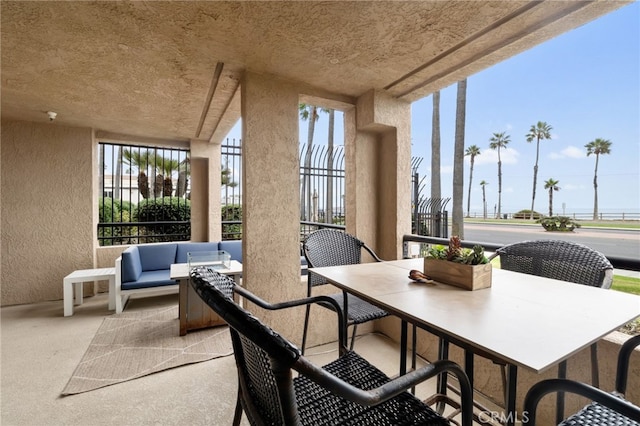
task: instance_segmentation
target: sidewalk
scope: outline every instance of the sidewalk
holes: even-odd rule
[[[640,279],[640,271],[623,270],[619,269],[614,269],[614,275],[617,275],[629,277]]]

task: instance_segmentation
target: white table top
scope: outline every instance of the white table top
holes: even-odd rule
[[[89,269],[77,270],[71,273],[65,277],[65,280],[84,279],[88,281],[95,279],[107,279],[115,276],[115,267],[108,267],[106,268],[99,268]]]
[[[170,267],[170,279],[174,279],[177,280],[189,278],[189,263],[180,263],[178,264],[172,264]],[[231,260],[230,263],[229,268],[225,269],[216,269],[219,273],[226,275],[238,275],[242,273],[242,265],[239,261]]]
[[[607,290],[493,268],[492,288],[470,291],[443,284],[428,285],[414,282],[407,277],[410,269],[423,270],[423,258],[385,262],[310,269],[338,287],[356,295],[410,322],[425,325],[494,355],[512,364],[538,372],[548,369],[640,315],[640,297],[612,290]]]

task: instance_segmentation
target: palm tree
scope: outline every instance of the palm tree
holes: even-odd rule
[[[305,121],[308,121],[308,131],[303,177],[302,181],[300,206],[301,210],[300,220],[307,220],[306,213],[311,200],[307,200],[307,188],[310,178],[309,174],[311,165],[312,150],[315,124],[319,117],[317,113],[317,107],[301,103],[299,107],[300,118]]]
[[[138,189],[143,198],[145,199],[149,198],[149,184],[146,172],[151,164],[156,164],[152,157],[155,157],[146,150],[138,150],[134,151],[129,149],[123,149],[123,162],[132,167],[136,167],[138,170]]]
[[[598,220],[598,207],[597,184],[597,172],[598,168],[599,156],[602,155],[610,154],[611,152],[610,148],[613,142],[600,138],[598,138],[585,145],[585,148],[587,148],[587,156],[594,154],[596,155],[595,169],[594,174],[593,184],[594,188],[594,203],[593,220]]]
[[[432,128],[431,145],[431,188],[430,195],[431,201],[430,206],[429,223],[430,235],[435,236],[441,236],[441,228],[437,221],[439,213],[442,208],[440,168],[441,162],[441,149],[440,126],[440,91],[433,92]]]
[[[498,156],[498,202],[497,217],[500,218],[501,216],[501,198],[502,184],[501,159],[500,152],[501,148],[506,148],[506,147],[510,141],[510,136],[503,132],[500,133],[494,133],[490,140],[490,149],[497,150]]]
[[[475,157],[481,154],[480,148],[476,145],[472,145],[467,148],[464,155],[466,156],[470,156],[470,166],[469,185],[468,189],[467,208],[467,217],[471,216],[470,215],[470,201],[472,181]]]
[[[533,182],[532,199],[530,218],[533,220],[534,212],[534,206],[536,189],[539,155],[539,146],[540,140],[549,139],[551,138],[551,133],[552,127],[545,122],[538,121],[536,125],[532,125],[529,132],[526,136],[526,141],[529,143],[535,139],[537,144],[536,149],[536,158],[534,168]]]
[[[302,103],[299,107],[300,118],[305,121],[309,121],[308,128],[308,133],[305,160],[304,163],[304,177],[302,181],[301,196],[301,220],[306,220],[306,212],[310,209],[311,203],[310,178],[311,162],[313,147],[313,141],[316,121],[319,119],[319,107]],[[325,109],[320,109],[320,111],[328,113],[330,111]]]
[[[182,162],[181,160],[179,167],[179,171],[177,180],[176,197],[182,197],[186,196],[188,184],[188,180],[190,173],[190,158],[188,153],[186,157]]]
[[[441,198],[440,164],[441,161],[440,156],[440,147],[441,143],[440,138],[440,92],[436,90],[433,94],[432,130],[431,149],[431,198],[433,202]],[[433,206],[436,203],[432,203]]]
[[[166,158],[162,158],[160,164],[161,169],[164,174],[164,178],[162,192],[164,196],[173,196],[173,182],[172,178],[174,171],[178,171],[180,163],[177,159]]]
[[[480,183],[481,188],[482,186],[483,204],[483,218],[486,219],[487,219],[487,210],[486,197],[485,188],[487,184],[489,183],[484,180],[483,179]]]
[[[333,219],[333,190],[334,180],[333,176],[334,168],[334,134],[335,112],[333,109],[329,109],[328,134],[328,144],[327,167],[327,188],[325,212],[325,223],[332,223]]]
[[[153,194],[154,198],[162,197],[162,193],[164,184],[163,166],[164,158],[159,156],[157,149],[155,149],[152,156],[151,169],[154,173],[153,184]]]
[[[232,188],[237,186],[237,182],[232,181],[232,171],[226,166],[221,169],[221,186],[224,186]]]
[[[116,147],[116,152],[115,156],[116,158],[116,169],[114,179],[114,184],[113,197],[116,201],[121,199],[121,183],[122,167],[121,148],[118,144]]]
[[[98,149],[99,151],[98,176],[98,186],[102,189],[104,185],[104,171],[106,168],[104,152],[105,150],[105,146],[104,144],[100,144]],[[104,197],[104,193],[102,193],[101,197]]]
[[[452,235],[455,235],[464,240],[463,200],[464,172],[464,139],[466,112],[466,94],[467,80],[465,78],[457,83],[456,117],[454,148],[453,190],[452,232]]]
[[[545,183],[544,188],[549,190],[549,217],[553,216],[553,191],[557,191],[561,189],[558,185],[559,181],[552,179],[554,178],[549,178]]]

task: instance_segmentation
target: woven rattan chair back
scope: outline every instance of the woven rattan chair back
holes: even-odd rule
[[[344,321],[334,300],[323,296],[270,304],[247,290],[236,286],[232,279],[204,266],[191,271],[191,284],[201,299],[229,324],[238,374],[239,386],[234,425],[239,425],[244,410],[250,425],[296,425],[333,426],[341,425],[412,426],[447,426],[452,423],[406,390],[426,380],[448,373],[456,376],[461,390],[461,425],[472,426],[473,393],[469,380],[460,366],[450,361],[441,361],[422,367],[408,375],[392,379],[353,351],[347,351],[339,338],[339,357],[323,367],[316,366],[303,356],[296,347],[235,302],[231,291],[242,296],[245,300],[273,310],[295,307],[318,302],[333,304],[339,323]],[[299,374],[293,379],[293,370]]]
[[[377,262],[381,261],[374,251],[362,241],[350,234],[334,229],[321,229],[308,234],[303,243],[303,252],[309,268],[325,267],[356,264],[361,263],[363,249]],[[378,319],[388,315],[388,313],[350,294],[347,298],[346,306],[343,310],[346,314],[347,326],[352,325],[353,329],[350,348],[353,349],[358,324]],[[307,278],[307,297],[311,296],[313,287],[328,284],[324,278],[316,274],[310,268]],[[310,306],[306,306],[303,329],[302,354],[306,347],[310,317]],[[345,306],[343,294],[337,293],[330,296],[342,305]]]
[[[309,234],[303,243],[303,251],[308,263],[309,268],[357,264],[361,263],[362,249],[368,249],[364,242],[349,234],[337,230],[329,229],[322,229]],[[326,284],[326,281],[309,270],[309,281],[311,287]]]
[[[198,294],[205,302],[229,324],[238,374],[242,406],[251,424],[278,425],[299,424],[295,408],[295,395],[293,391],[291,366],[300,356],[301,351],[236,303],[231,296],[235,284],[232,279],[206,267],[194,268],[191,274],[191,279]]]
[[[600,253],[584,245],[572,242],[559,240],[536,240],[520,242],[500,248],[496,252],[500,258],[501,268],[508,270],[596,287],[610,288],[613,274],[613,267],[606,257]]]

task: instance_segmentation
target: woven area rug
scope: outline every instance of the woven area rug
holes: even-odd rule
[[[232,347],[228,327],[224,326],[200,330],[188,333],[184,336],[179,336],[178,306],[173,306],[168,308],[119,314],[105,318],[83,357],[61,395],[69,395],[81,393],[130,380],[179,366],[200,362],[232,354]]]

